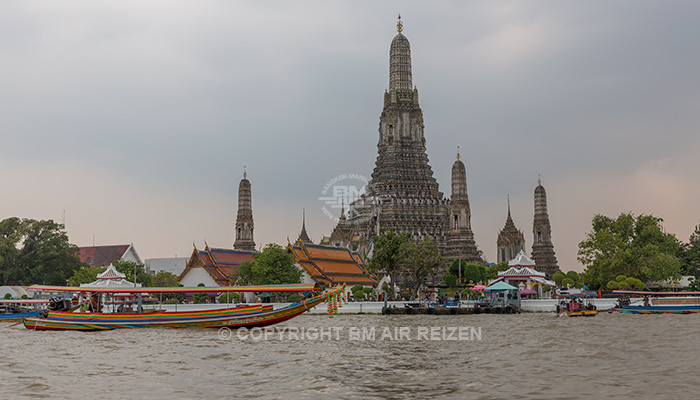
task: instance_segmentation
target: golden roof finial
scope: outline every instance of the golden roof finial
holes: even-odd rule
[[[399,13],[398,18],[397,27],[397,31],[398,33],[402,33],[403,29],[403,25],[401,21],[401,17]]]
[[[244,179],[247,179],[247,174],[246,167],[244,164],[244,173],[243,175]]]
[[[541,178],[539,173],[538,176],[538,185],[541,185]]]
[[[460,146],[457,146],[457,160],[460,160]]]

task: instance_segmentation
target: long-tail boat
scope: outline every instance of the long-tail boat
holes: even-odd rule
[[[616,306],[608,310],[609,313],[616,312],[635,314],[683,314],[700,313],[700,292],[694,291],[668,292],[632,291],[626,290],[616,290],[612,292],[622,296],[618,301]]]
[[[210,293],[233,292],[314,292],[311,297],[277,310],[272,309],[271,305],[256,304],[212,310],[176,312],[162,311],[138,312],[111,312],[75,312],[50,310],[45,318],[27,318],[23,320],[25,328],[36,330],[75,330],[88,331],[142,328],[243,328],[262,327],[282,322],[297,316],[324,301],[324,296],[314,284],[289,284],[285,285],[211,287],[197,287],[193,288],[177,287],[158,288],[148,287],[109,289],[97,288],[63,287],[36,285],[29,288],[35,290],[73,292],[112,293],[129,293],[133,294],[154,293]]]

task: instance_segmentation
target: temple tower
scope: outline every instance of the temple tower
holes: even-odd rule
[[[553,244],[551,240],[551,228],[547,208],[547,201],[545,188],[541,184],[541,180],[538,176],[538,185],[535,189],[534,194],[534,211],[533,234],[532,258],[535,263],[535,269],[545,273],[549,279],[559,268],[556,257]]]
[[[346,217],[345,212],[344,204],[342,204],[340,216],[337,224],[331,234],[328,240],[329,244],[334,246],[341,247],[345,247],[349,245],[353,238],[353,233],[354,229]]]
[[[297,240],[297,242],[301,242],[305,244],[313,244],[313,243],[308,234],[306,230],[305,223],[305,209],[303,209],[302,224],[302,226],[301,231]]]
[[[497,262],[509,261],[514,258],[520,251],[525,249],[525,240],[523,232],[516,227],[512,219],[511,214],[509,198],[508,199],[508,210],[507,219],[504,228],[499,233],[497,241]]]
[[[350,205],[349,222],[360,233],[368,236],[378,232],[380,228],[395,228],[400,232],[409,232],[416,241],[431,238],[443,251],[449,223],[449,209],[428,162],[422,111],[419,105],[417,89],[412,85],[411,53],[409,41],[403,34],[403,25],[399,17],[396,34],[390,46],[389,75],[389,89],[384,94],[384,103],[379,125],[378,156],[365,195]]]
[[[252,210],[251,189],[251,184],[247,177],[247,173],[244,166],[243,179],[240,181],[238,193],[238,210],[236,222],[236,239],[234,245],[234,249],[241,250],[246,250],[255,251],[255,246],[253,231],[254,227]]]
[[[479,255],[471,226],[471,214],[469,201],[467,192],[466,171],[465,165],[460,159],[460,154],[458,149],[457,160],[453,163],[451,180],[452,178],[450,205],[449,203],[450,215],[449,230],[447,236],[447,242],[445,252],[445,258],[450,262],[456,259],[460,259],[464,262],[483,263],[482,259]]]

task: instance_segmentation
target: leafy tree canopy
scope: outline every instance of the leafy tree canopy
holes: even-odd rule
[[[509,261],[503,261],[500,263],[491,265],[486,267],[486,281],[489,281],[498,278],[498,272],[500,272],[505,271],[509,269],[508,262]]]
[[[561,285],[563,280],[567,277],[562,271],[556,271],[552,276],[552,280],[559,285]]]
[[[400,249],[400,255],[405,273],[411,279],[414,284],[412,288],[413,295],[417,292],[421,284],[425,283],[427,277],[435,274],[444,267],[444,262],[439,253],[438,247],[429,238],[417,243],[412,241],[404,242]]]
[[[700,225],[697,225],[694,231],[691,235],[688,242],[683,244],[682,245],[679,257],[681,264],[682,273],[686,275],[691,275],[697,278],[700,278]]]
[[[104,272],[104,268],[93,267],[91,266],[84,266],[79,269],[75,271],[73,275],[69,278],[68,283],[69,286],[79,286],[83,284],[94,282],[97,278],[97,274]]]
[[[285,249],[276,244],[268,244],[261,253],[254,254],[254,261],[243,262],[237,274],[233,277],[238,285],[262,285],[275,284],[300,283],[302,278],[303,273],[295,264],[293,257],[287,253]]]
[[[393,285],[397,282],[395,278],[401,273],[404,264],[406,252],[401,250],[405,244],[410,242],[410,234],[406,232],[398,233],[393,228],[388,230],[382,228],[379,235],[373,236],[374,248],[374,254],[367,266],[367,271],[373,274],[377,274],[381,272],[386,273],[390,278]]]
[[[486,283],[487,279],[487,267],[481,264],[473,263],[467,263],[459,260],[455,260],[449,265],[448,273],[457,277],[459,277],[459,270],[461,264],[461,274],[462,284],[472,283],[476,284],[480,282]]]
[[[151,281],[151,286],[156,287],[176,287],[180,286],[177,276],[169,272],[161,271],[152,276]]]
[[[13,217],[0,221],[0,285],[25,285],[38,284],[65,285],[69,277],[84,264],[80,262],[78,247],[68,242],[68,238],[64,226],[51,220],[41,221]]]
[[[673,234],[665,233],[661,226],[662,219],[649,215],[641,215],[636,217],[630,213],[623,213],[616,219],[596,214],[592,221],[592,231],[586,234],[586,239],[579,244],[578,259],[586,268],[583,281],[591,288],[607,287],[608,282],[613,281],[619,275],[636,278],[644,282],[665,280],[674,277],[679,277],[681,272],[679,258],[680,244]]]
[[[153,276],[145,271],[144,265],[137,265],[133,261],[119,260],[115,260],[112,264],[118,272],[125,274],[125,278],[127,281],[134,282],[134,270],[136,270],[136,276],[135,283],[141,283],[145,287],[152,286],[156,286],[152,284]]]

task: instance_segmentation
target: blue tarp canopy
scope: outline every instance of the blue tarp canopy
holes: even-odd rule
[[[487,291],[492,291],[511,290],[517,290],[519,289],[502,281],[500,281],[490,286],[485,289]]]

